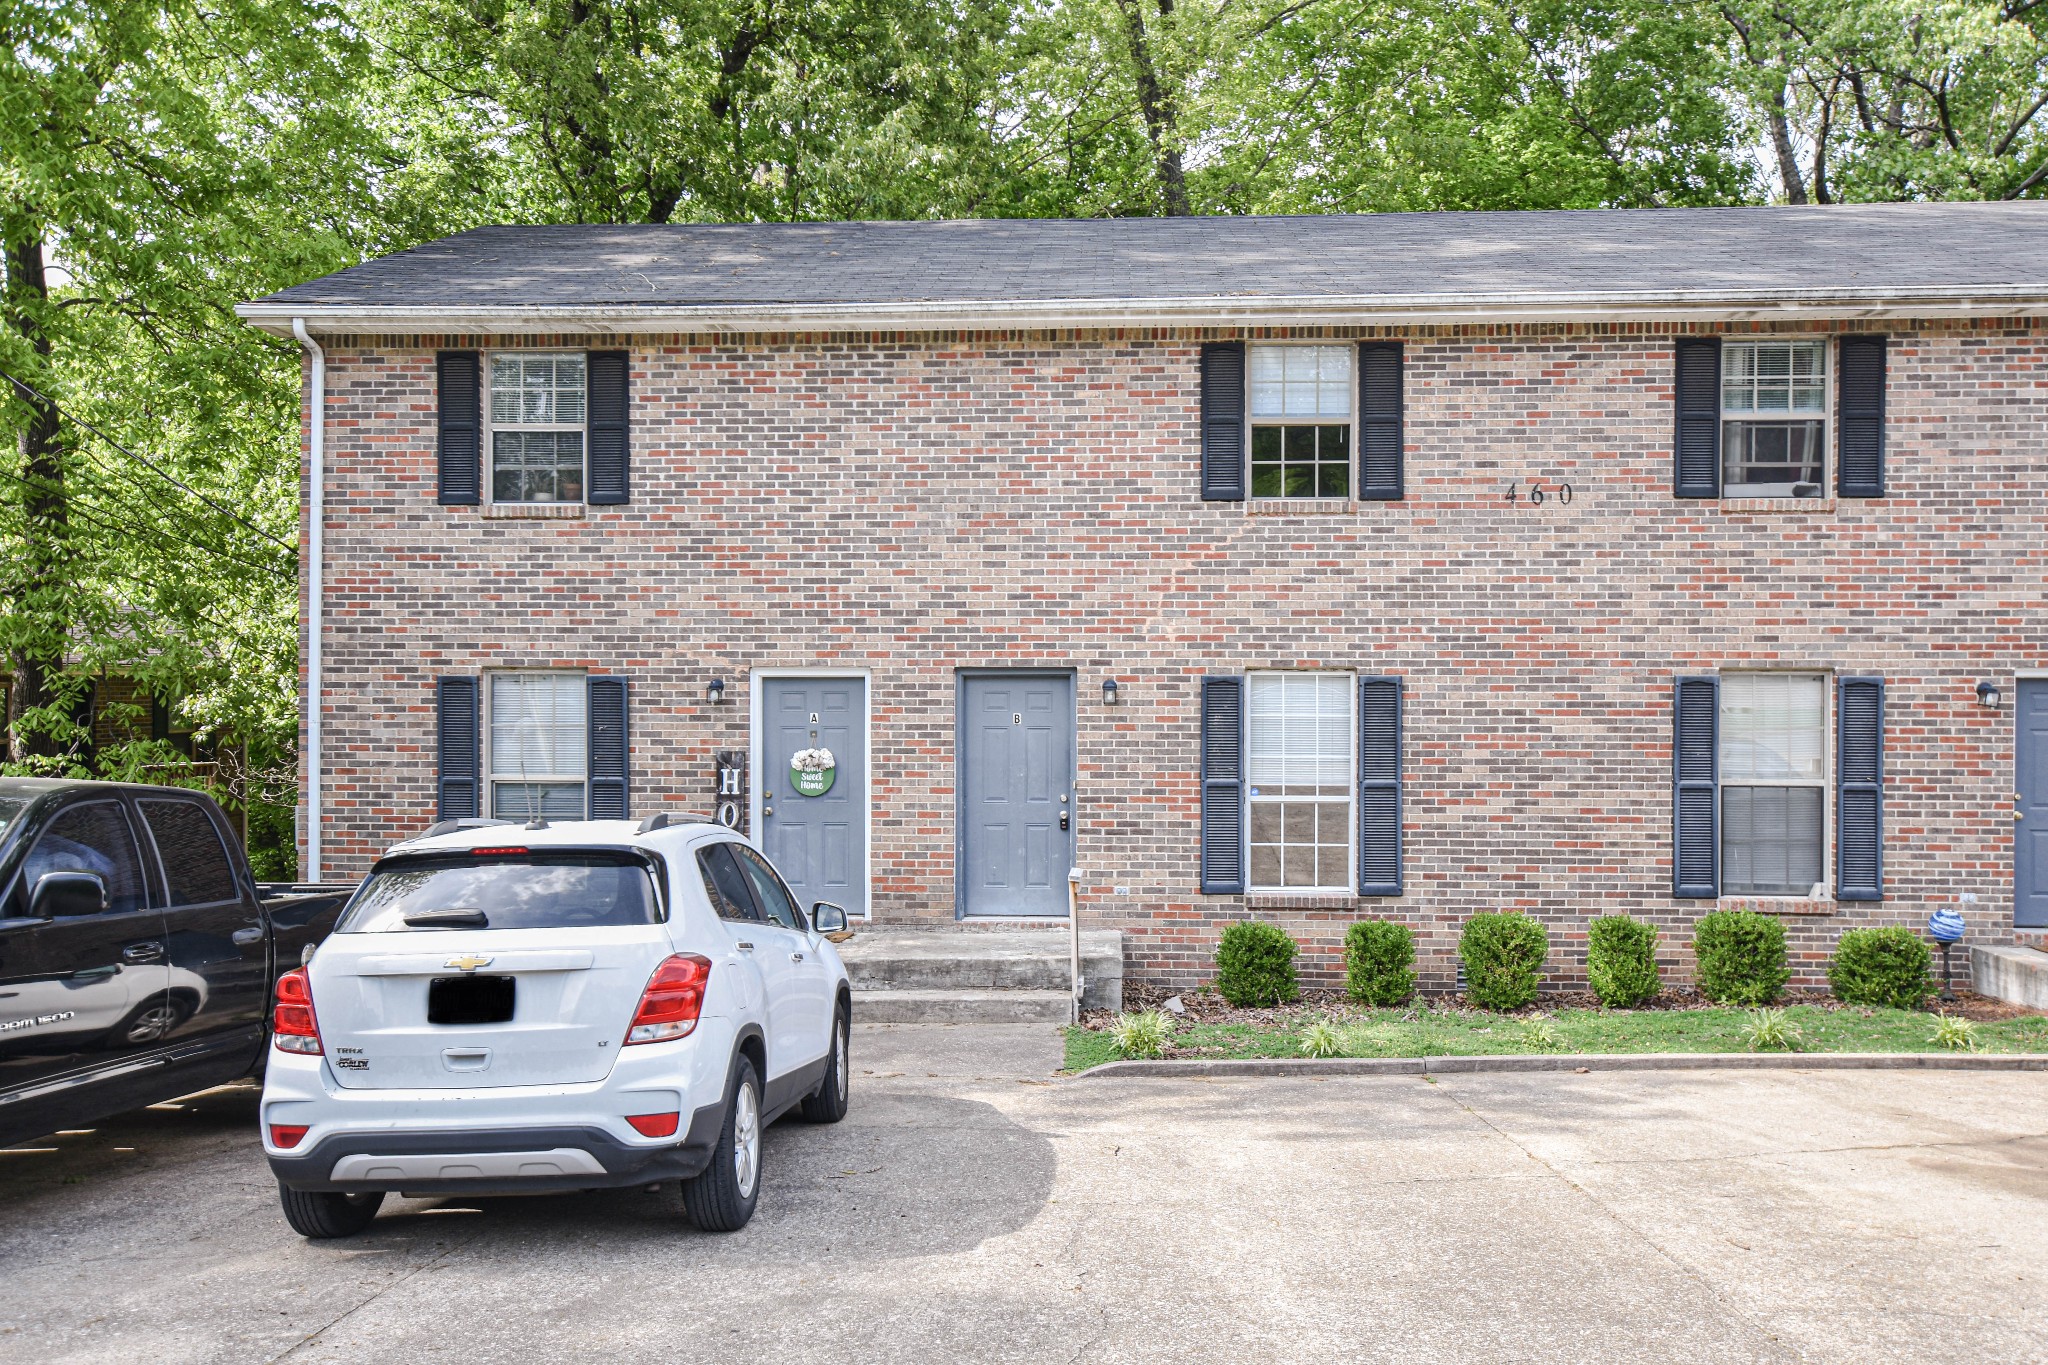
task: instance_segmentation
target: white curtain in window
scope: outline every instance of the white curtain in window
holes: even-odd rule
[[[1818,782],[1824,777],[1825,681],[1821,676],[1759,673],[1722,675],[1721,780],[1737,782]]]
[[[1344,420],[1350,416],[1353,381],[1353,349],[1347,346],[1254,345],[1251,349],[1251,380],[1252,416],[1259,418],[1286,418],[1306,420]]]
[[[1350,780],[1352,734],[1350,681],[1347,675],[1316,673],[1268,673],[1249,676],[1249,778],[1254,789],[1334,789],[1331,794],[1347,793]]]
[[[491,676],[489,768],[493,778],[558,778],[581,782],[587,773],[586,680],[581,674],[536,674],[499,674]]]

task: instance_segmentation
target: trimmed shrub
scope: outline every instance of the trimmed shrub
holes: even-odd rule
[[[1351,924],[1345,938],[1346,984],[1351,998],[1372,1006],[1389,1007],[1405,1003],[1415,993],[1414,934],[1408,926],[1386,921],[1368,920]]]
[[[1591,987],[1603,1006],[1611,1008],[1634,1008],[1657,994],[1661,983],[1655,956],[1657,933],[1651,926],[1623,915],[1598,917],[1591,922],[1588,935],[1588,970]]]
[[[1717,1003],[1751,1007],[1767,1005],[1776,999],[1789,979],[1783,924],[1774,917],[1751,911],[1722,911],[1702,916],[1695,926],[1694,948],[1697,961],[1697,987],[1703,995]]]
[[[1929,947],[1910,928],[1892,927],[1851,929],[1842,935],[1828,969],[1829,984],[1837,997],[1845,1003],[1916,1010],[1933,990]]]
[[[1485,1009],[1512,1010],[1534,1002],[1548,950],[1548,935],[1541,925],[1524,915],[1511,913],[1482,913],[1469,919],[1460,937],[1459,952],[1466,969],[1468,999]]]
[[[1230,924],[1222,934],[1216,953],[1217,989],[1231,1005],[1239,1007],[1265,1007],[1291,1002],[1300,996],[1294,961],[1299,949],[1290,936],[1276,926],[1258,921],[1246,921]]]

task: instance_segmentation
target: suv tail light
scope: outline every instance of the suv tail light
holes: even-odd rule
[[[320,1055],[323,1051],[312,1001],[307,970],[302,967],[283,974],[277,981],[273,1026],[273,1042],[277,1049],[294,1053]]]
[[[679,1126],[679,1111],[653,1114],[629,1115],[626,1120],[641,1135],[652,1138],[669,1137],[674,1136]]]
[[[272,1124],[269,1129],[272,1145],[281,1149],[288,1149],[296,1147],[308,1131],[308,1125],[292,1125]]]
[[[677,954],[669,957],[656,968],[645,989],[624,1041],[626,1045],[667,1041],[685,1037],[693,1031],[700,1014],[711,965],[709,959],[693,954]]]

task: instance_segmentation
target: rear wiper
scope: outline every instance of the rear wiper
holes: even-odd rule
[[[436,927],[468,927],[481,928],[488,927],[488,917],[482,910],[471,908],[450,908],[420,912],[404,916],[404,923],[409,927],[425,928]]]

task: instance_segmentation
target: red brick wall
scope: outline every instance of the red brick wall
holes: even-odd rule
[[[1419,928],[1425,977],[1446,980],[1458,926],[1474,911],[1519,907],[1551,926],[1554,985],[1582,979],[1586,918],[1622,910],[1660,925],[1668,971],[1689,972],[1689,923],[1710,904],[1670,896],[1670,682],[1675,673],[1764,665],[1879,674],[1888,679],[1886,901],[1788,921],[1805,978],[1815,979],[1843,927],[1922,921],[1934,904],[1975,892],[1974,941],[2010,940],[2012,714],[1977,707],[1974,684],[2048,664],[2042,622],[2048,481],[2048,334],[2038,322],[1928,323],[1890,328],[1888,498],[1761,507],[1671,497],[1672,329],[1641,326],[1410,329],[1407,350],[1407,499],[1335,515],[1268,516],[1198,500],[1196,333],[633,340],[632,503],[570,520],[501,520],[435,504],[433,349],[481,338],[329,338],[327,871],[356,875],[381,848],[432,819],[434,676],[500,666],[579,666],[631,676],[634,809],[707,808],[714,750],[746,748],[749,668],[814,666],[873,670],[873,900],[879,923],[953,920],[955,669],[1023,665],[1078,671],[1079,855],[1089,918],[1124,927],[1134,979],[1202,981],[1221,925],[1255,912],[1298,935],[1311,974],[1335,973],[1344,925],[1361,916],[1401,917]],[[1297,666],[1398,673],[1406,679],[1406,896],[1303,910],[1196,895],[1196,678],[1207,672]],[[1504,501],[1533,480],[1574,486],[1571,505]],[[1100,705],[1102,677],[1120,680],[1122,705]],[[710,676],[729,681],[722,706],[703,700]]]

